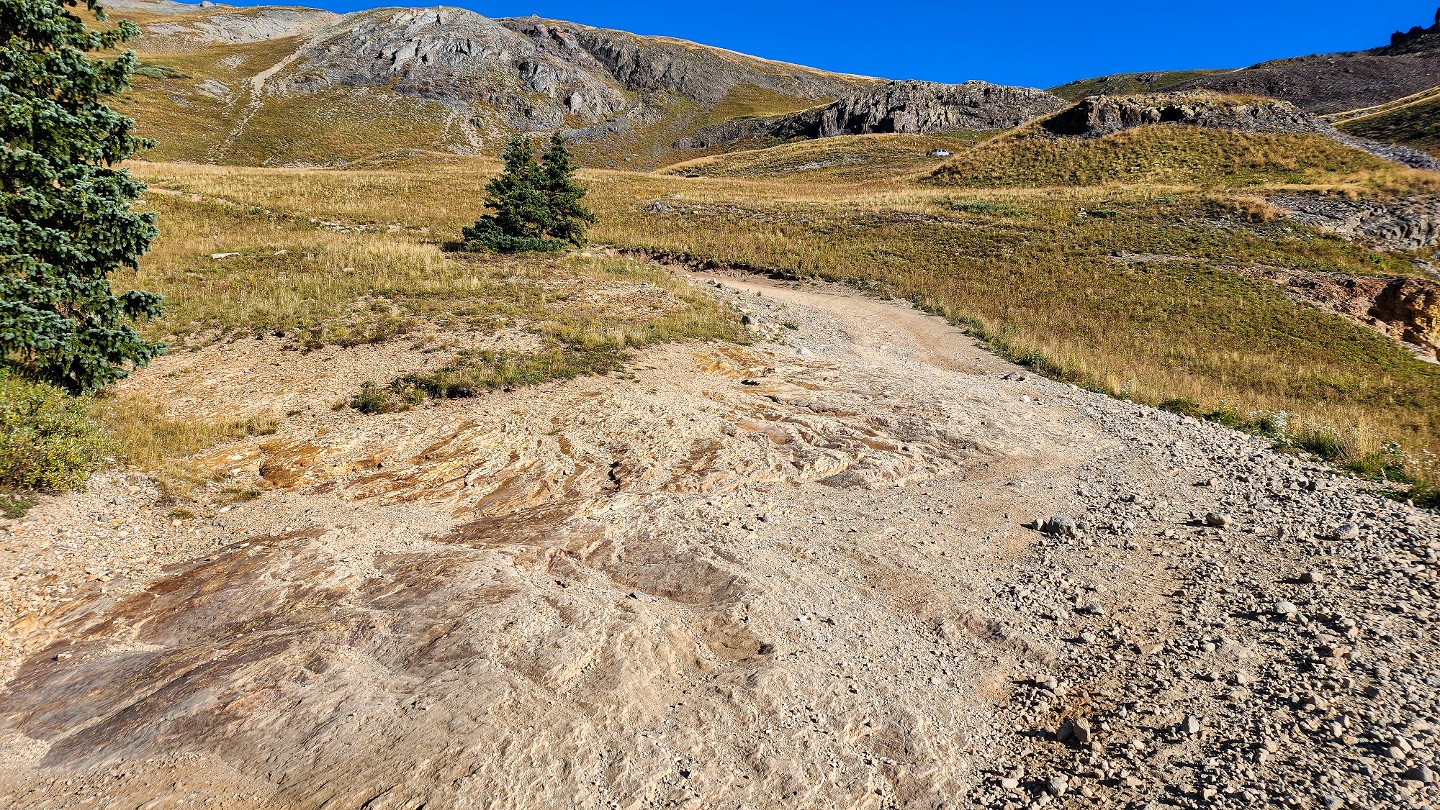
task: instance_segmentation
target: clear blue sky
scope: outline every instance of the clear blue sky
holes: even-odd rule
[[[972,79],[1045,87],[1080,78],[1123,72],[1204,67],[1240,67],[1273,58],[1367,48],[1387,43],[1394,29],[1432,24],[1438,0],[1317,0],[1310,2],[1250,0],[1210,0],[1206,2],[1083,0],[1015,2],[1011,0],[872,0],[865,2],[806,0],[758,0],[639,2],[580,0],[453,0],[446,4],[463,6],[490,17],[537,15],[637,33],[673,36],[760,56],[831,70],[893,78],[956,82]],[[387,4],[352,0],[287,0],[291,3],[347,12]],[[228,0],[239,5],[264,5],[246,0]]]

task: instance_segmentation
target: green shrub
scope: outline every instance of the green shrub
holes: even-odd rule
[[[33,497],[16,493],[0,494],[0,516],[10,519],[17,519],[22,518],[27,514],[28,510],[38,503]]]
[[[1404,483],[1415,483],[1402,448],[1396,442],[1386,442],[1381,449],[1349,461],[1345,465],[1346,469],[1357,476],[1376,481]]]
[[[1417,484],[1409,493],[1408,500],[1419,508],[1440,511],[1440,488],[1427,484]]]
[[[1025,218],[1030,216],[1030,212],[1025,208],[1007,203],[983,200],[947,198],[941,202],[944,206],[959,212],[985,216],[994,216],[1018,218]]]
[[[1310,428],[1303,431],[1291,437],[1290,442],[1293,446],[1310,453],[1326,461],[1336,461],[1346,458],[1348,454],[1347,449],[1340,437],[1334,430]]]
[[[489,251],[499,253],[516,253],[531,252],[540,253],[559,252],[569,247],[569,243],[560,240],[531,236],[519,236],[507,234],[496,220],[487,218],[477,221],[474,225],[463,228],[463,249],[470,252]]]
[[[88,400],[69,396],[54,386],[26,381],[0,373],[0,490],[11,491],[10,499],[16,499],[15,491],[63,491],[81,487],[90,472],[100,465],[107,449],[101,429],[88,418]]]
[[[1202,418],[1204,413],[1200,405],[1194,401],[1186,398],[1175,398],[1161,402],[1158,406],[1161,410],[1194,418]]]
[[[363,383],[359,392],[354,395],[349,402],[350,407],[364,414],[384,414],[406,410],[406,404],[394,395],[390,390],[371,381]]]

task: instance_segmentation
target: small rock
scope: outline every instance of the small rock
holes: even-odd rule
[[[1204,521],[1207,526],[1219,528],[1227,528],[1233,524],[1233,520],[1229,515],[1211,512],[1205,515]]]
[[[1324,575],[1320,572],[1311,570],[1313,571],[1308,571],[1301,575],[1300,580],[1303,584],[1321,584],[1324,580]]]
[[[1073,538],[1078,535],[1078,527],[1073,518],[1061,515],[1052,517],[1041,526],[1041,531],[1050,535]]]
[[[1273,609],[1274,615],[1290,618],[1299,614],[1299,608],[1292,602],[1281,600],[1274,605]]]
[[[1063,797],[1068,790],[1068,780],[1062,776],[1055,776],[1046,781],[1046,791],[1051,795],[1058,798]]]
[[[1427,766],[1422,764],[1409,769],[1402,774],[1402,779],[1409,781],[1419,782],[1423,784],[1429,784],[1437,782],[1437,775]]]
[[[1186,735],[1193,736],[1198,734],[1201,729],[1201,723],[1199,719],[1193,715],[1189,715],[1181,726],[1182,730]]]
[[[1331,535],[1333,539],[1339,541],[1350,541],[1358,539],[1360,535],[1359,527],[1352,523],[1345,523],[1335,528]]]

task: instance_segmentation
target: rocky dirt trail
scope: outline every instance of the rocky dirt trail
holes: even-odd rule
[[[678,346],[649,351],[627,377],[583,379],[375,417],[330,409],[333,393],[375,358],[336,350],[302,376],[317,388],[309,407],[288,399],[279,432],[217,449],[204,460],[232,486],[260,488],[260,497],[176,525],[143,480],[105,477],[92,491],[45,504],[6,537],[5,554],[56,554],[73,514],[156,543],[171,567],[131,565],[127,579],[83,583],[10,626],[9,680],[0,691],[0,805],[33,808],[133,807],[356,808],[476,807],[769,808],[1435,806],[1440,684],[1435,637],[1440,522],[1238,433],[1029,376],[937,319],[840,288],[697,276],[744,310],[768,341],[754,346]],[[292,390],[275,368],[239,351],[166,358],[131,384],[164,392],[203,372],[209,393],[183,405],[198,412]],[[38,579],[10,583],[33,598]]]

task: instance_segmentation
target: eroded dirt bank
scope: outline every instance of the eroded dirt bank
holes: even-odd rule
[[[39,808],[791,807],[1114,806],[1424,806],[1435,801],[1435,617],[1438,522],[1217,427],[1091,395],[1004,364],[937,319],[840,290],[723,278],[724,292],[782,339],[754,347],[674,347],[647,354],[632,379],[589,379],[377,417],[316,407],[283,422],[280,432],[217,450],[210,464],[263,494],[177,536],[206,555],[124,588],[98,581],[52,613],[12,628],[11,678],[0,693],[0,804]],[[232,349],[166,358],[132,384],[157,391],[206,384],[198,410],[285,394],[293,383]],[[10,544],[49,542],[89,494],[43,508]],[[138,532],[176,532],[139,489],[120,517]],[[1054,514],[1076,519],[1049,536],[1021,525]],[[342,353],[325,373],[350,386]]]

